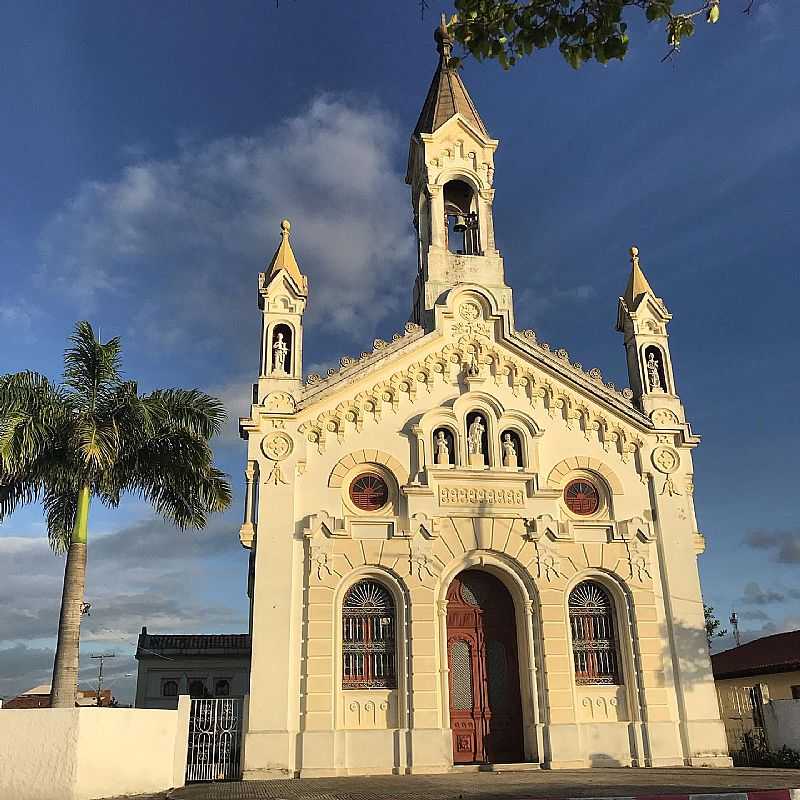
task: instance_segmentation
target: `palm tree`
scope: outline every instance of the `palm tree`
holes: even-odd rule
[[[231,491],[227,477],[214,466],[209,440],[220,431],[226,416],[220,401],[197,390],[163,389],[140,395],[135,382],[122,379],[119,338],[101,344],[88,322],[78,322],[64,358],[64,383],[52,384],[43,375],[30,371],[0,376],[0,521],[25,504],[41,501],[45,511],[49,542],[54,552],[67,554],[52,684],[51,707],[74,707],[78,675],[80,622],[85,583],[89,507],[94,496],[106,507],[116,507],[125,491],[149,501],[156,512],[182,529],[205,527],[207,513],[223,511],[230,505]]]

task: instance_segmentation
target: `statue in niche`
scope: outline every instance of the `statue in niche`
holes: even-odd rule
[[[646,366],[649,384],[651,391],[663,391],[663,389],[659,372],[659,363],[655,356],[655,354],[651,351],[648,356]]]
[[[503,455],[503,465],[506,467],[512,467],[516,468],[518,465],[518,455],[516,450],[516,446],[509,432],[506,432],[503,437],[502,445]]]
[[[478,377],[480,374],[480,368],[477,356],[477,353],[474,349],[470,354],[470,359],[467,368],[466,372],[467,376],[472,377]]]
[[[287,373],[286,365],[289,348],[284,340],[284,336],[282,332],[278,332],[275,337],[275,341],[272,348],[273,352],[273,372]]]
[[[468,442],[469,458],[470,464],[484,466],[483,439],[485,428],[480,416],[476,416],[468,429]]]
[[[437,434],[435,444],[436,453],[435,454],[435,463],[438,465],[450,465],[450,457],[449,448],[444,431],[439,430]]]

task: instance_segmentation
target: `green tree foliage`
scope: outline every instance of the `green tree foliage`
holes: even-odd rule
[[[722,624],[716,616],[714,612],[714,608],[710,605],[704,604],[704,608],[705,628],[709,651],[712,649],[712,642],[714,638],[724,637],[728,630],[720,628]]]
[[[180,528],[204,528],[208,513],[222,511],[230,505],[231,491],[227,477],[214,466],[209,440],[220,431],[226,416],[221,402],[195,389],[163,389],[139,395],[136,383],[121,377],[121,344],[117,337],[101,344],[88,322],[78,322],[64,358],[64,384],[54,384],[35,371],[0,376],[0,521],[25,504],[40,501],[44,508],[50,545],[57,552],[67,554],[52,690],[53,707],[74,707],[78,672],[80,619],[84,593],[89,510],[92,497],[108,507],[117,507],[124,492],[147,499],[156,512]]]
[[[566,61],[575,69],[591,59],[605,64],[612,59],[623,59],[628,51],[629,39],[626,17],[629,13],[642,13],[648,22],[659,22],[665,26],[665,36],[668,48],[665,59],[677,52],[683,41],[693,35],[698,19],[714,25],[719,19],[721,0],[455,0],[456,13],[447,24],[448,30],[467,53],[480,60],[493,58],[507,70],[520,59],[556,44]],[[741,0],[748,14],[756,0]]]

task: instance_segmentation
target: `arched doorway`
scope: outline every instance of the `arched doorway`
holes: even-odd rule
[[[524,761],[524,753],[515,610],[512,598],[500,580],[487,572],[471,569],[461,573],[454,578],[447,592],[447,631],[450,695],[450,712],[454,763],[507,763]]]

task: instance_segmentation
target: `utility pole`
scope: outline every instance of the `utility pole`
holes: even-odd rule
[[[91,655],[91,659],[99,659],[99,665],[97,689],[96,700],[96,704],[99,708],[101,705],[101,697],[103,673],[104,660],[108,658],[114,658],[116,653],[103,653],[101,654],[95,654]]]
[[[733,632],[735,641],[737,646],[741,645],[740,633],[739,631],[738,618],[734,609],[731,613],[729,620],[733,628]]]

